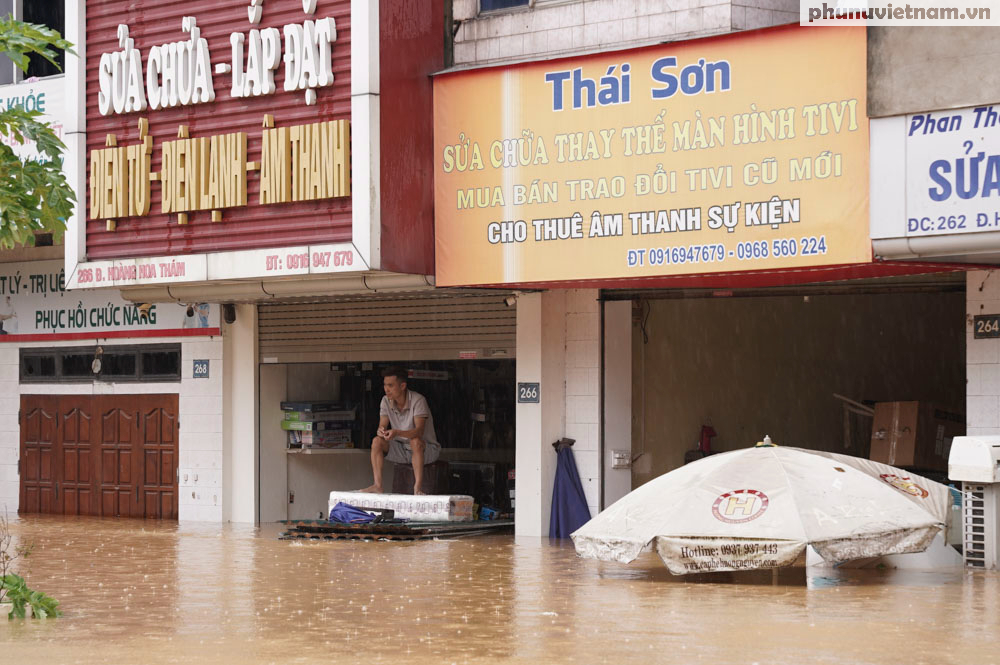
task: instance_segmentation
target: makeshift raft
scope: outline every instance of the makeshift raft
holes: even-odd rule
[[[502,533],[513,529],[514,520],[488,520],[465,522],[385,522],[361,524],[349,524],[319,520],[282,521],[290,528],[279,535],[279,540],[344,540],[377,541],[407,541],[464,537],[466,536]]]

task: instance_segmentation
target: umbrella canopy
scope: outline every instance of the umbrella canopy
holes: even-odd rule
[[[792,564],[809,544],[826,560],[837,561],[923,551],[945,525],[951,500],[947,487],[888,465],[844,455],[769,445],[714,455],[674,470],[638,488],[596,516],[572,535],[577,552],[584,557],[627,563],[652,546],[674,574],[771,568]]]

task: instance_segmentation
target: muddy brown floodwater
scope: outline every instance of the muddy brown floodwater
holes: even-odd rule
[[[276,540],[280,526],[250,527],[42,517],[11,519],[15,534],[36,546],[27,571],[29,585],[58,597],[66,616],[57,620],[0,622],[0,663],[240,663],[543,663],[836,663],[946,663],[984,665],[1000,662],[1000,576],[995,573],[905,573],[890,571],[840,571],[784,584],[693,581],[671,577],[653,554],[627,566],[578,559],[570,546],[503,536],[406,543],[370,542],[289,542]]]

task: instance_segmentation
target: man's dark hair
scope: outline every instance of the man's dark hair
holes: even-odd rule
[[[408,371],[404,368],[397,366],[385,369],[382,373],[382,377],[384,378],[392,376],[396,377],[400,383],[408,383]]]

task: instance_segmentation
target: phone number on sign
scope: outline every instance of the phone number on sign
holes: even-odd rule
[[[740,261],[752,261],[770,258],[781,258],[801,256],[825,255],[828,250],[825,236],[808,236],[800,238],[788,238],[739,242],[732,250],[723,244],[713,244],[666,247],[657,247],[627,250],[627,263],[629,267],[669,265],[693,263],[717,263],[732,259]]]
[[[353,266],[353,251],[342,251],[328,252],[296,252],[283,255],[276,254],[265,256],[265,271],[272,271],[304,269],[314,267],[319,268]]]

